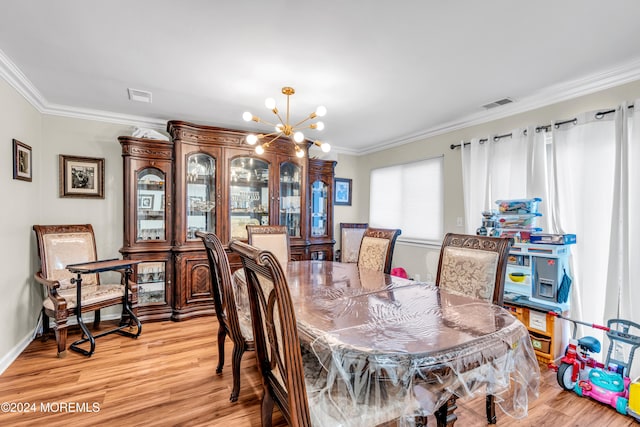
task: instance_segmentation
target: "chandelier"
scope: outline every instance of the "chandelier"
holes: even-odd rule
[[[310,123],[309,121],[313,120],[326,114],[326,108],[321,106],[302,120],[294,124],[290,124],[290,96],[294,94],[295,90],[290,87],[283,87],[282,92],[287,98],[285,121],[281,116],[274,99],[270,98],[266,99],[265,106],[278,118],[279,123],[275,124],[265,121],[249,112],[243,113],[243,119],[248,122],[253,121],[266,124],[274,127],[275,131],[267,134],[248,134],[245,141],[250,145],[254,145],[263,140],[268,140],[257,145],[255,149],[257,154],[262,154],[267,147],[274,141],[280,137],[286,136],[290,142],[294,145],[296,156],[300,158],[304,156],[305,151],[299,146],[305,142],[305,136],[300,129],[314,129],[320,131],[324,129],[324,123],[320,121]],[[313,144],[321,148],[323,152],[330,152],[330,144],[315,140]]]

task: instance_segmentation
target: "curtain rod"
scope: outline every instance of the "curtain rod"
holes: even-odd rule
[[[536,127],[535,130],[537,133],[543,130],[546,132],[550,130],[553,125],[558,128],[562,125],[572,123],[577,125],[578,118],[573,118],[571,119],[562,121],[547,125],[541,125]],[[616,111],[616,109],[609,109],[611,110],[601,111],[595,113],[595,118],[599,120],[603,118],[603,117]],[[451,144],[450,147],[451,150],[464,146],[471,144],[471,142],[464,142],[459,144]],[[499,135],[493,137],[493,141],[498,141],[502,138],[511,137],[512,133],[507,134]],[[482,144],[488,141],[487,137],[479,140],[479,143]],[[633,109],[634,105],[632,104],[628,106],[629,109]],[[526,135],[526,128],[523,133]]]

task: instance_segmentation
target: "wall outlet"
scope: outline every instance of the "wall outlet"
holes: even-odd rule
[[[465,226],[464,225],[464,221],[462,217],[457,217],[456,220],[456,226],[461,227]]]
[[[412,280],[416,281],[420,281],[420,274],[416,274],[418,273],[414,274],[414,279]]]

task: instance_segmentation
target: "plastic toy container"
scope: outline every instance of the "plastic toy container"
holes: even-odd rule
[[[535,227],[537,218],[542,215],[538,213],[532,213],[528,214],[519,214],[499,215],[497,218],[497,227],[502,228],[508,229],[519,228],[523,228],[530,229]]]
[[[543,200],[539,198],[533,198],[529,199],[521,199],[499,200],[495,202],[498,206],[499,214],[532,214],[538,212],[538,203]]]

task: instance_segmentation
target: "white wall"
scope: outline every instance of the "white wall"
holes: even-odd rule
[[[32,227],[39,219],[45,206],[41,201],[41,185],[46,179],[40,172],[40,160],[42,153],[41,130],[42,118],[39,112],[2,79],[0,79],[0,146],[2,150],[0,157],[0,203],[4,206],[0,210],[0,234],[2,238],[0,246],[0,316],[0,372],[6,362],[10,363],[17,355],[18,349],[30,342],[31,332],[35,327],[41,302],[39,290],[33,283],[32,277],[37,260],[31,240]],[[13,180],[13,138],[32,147],[32,182]]]

